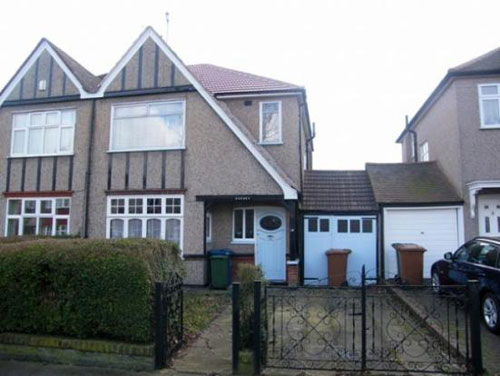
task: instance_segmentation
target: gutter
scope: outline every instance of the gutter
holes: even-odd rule
[[[92,156],[93,150],[95,122],[96,118],[96,99],[92,99],[92,103],[91,118],[89,140],[88,148],[87,165],[85,177],[85,186],[84,211],[85,215],[84,222],[84,238],[88,238],[89,232],[88,230],[89,226],[89,200],[90,194],[91,174]]]

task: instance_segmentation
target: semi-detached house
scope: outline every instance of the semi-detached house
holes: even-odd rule
[[[298,258],[298,202],[305,170],[312,166],[312,137],[305,90],[300,86],[211,65],[186,66],[154,30],[148,27],[107,75],[95,76],[48,40],[42,39],[0,94],[0,190],[0,229],[4,235],[73,235],[108,238],[146,237],[166,239],[179,244],[188,268],[187,284],[206,284],[206,254],[209,249],[231,248],[235,253],[234,262],[254,262],[262,265],[268,279],[278,281],[286,280],[287,263],[293,266]]]

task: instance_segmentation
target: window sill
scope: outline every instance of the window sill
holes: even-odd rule
[[[72,152],[70,153],[50,154],[39,154],[19,155],[11,155],[6,158],[10,159],[31,158],[46,157],[61,157],[72,156],[76,155]]]
[[[480,130],[491,130],[500,129],[500,124],[498,125],[492,125],[486,126],[482,125],[480,126]]]
[[[274,143],[268,142],[259,142],[259,145],[266,146],[276,146],[283,145],[283,142],[272,142]]]
[[[237,244],[235,245],[242,244],[247,244],[252,245],[250,244],[255,244],[255,239],[252,239],[248,240],[233,240],[232,239],[231,244]]]
[[[138,149],[134,149],[114,150],[109,150],[105,153],[113,154],[111,153],[123,153],[144,152],[165,151],[185,150],[186,148],[184,145],[183,147],[167,148],[156,148]]]

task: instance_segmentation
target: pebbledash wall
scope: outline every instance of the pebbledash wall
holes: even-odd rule
[[[500,165],[497,158],[500,153],[500,131],[496,129],[482,129],[481,125],[478,92],[478,85],[491,83],[495,84],[500,83],[500,76],[485,77],[462,77],[452,79],[442,94],[423,117],[418,122],[415,129],[418,135],[418,145],[428,141],[430,160],[436,160],[454,187],[464,200],[464,220],[465,238],[469,239],[478,235],[479,229],[477,210],[474,219],[470,214],[470,203],[468,183],[475,181],[500,180]],[[403,138],[403,162],[411,162],[411,137],[408,132]]]

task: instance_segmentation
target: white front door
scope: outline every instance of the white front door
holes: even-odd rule
[[[267,280],[276,281],[282,281],[286,280],[286,224],[285,211],[280,208],[256,208],[257,222],[256,259],[256,264],[261,266]]]
[[[478,200],[479,234],[482,236],[500,236],[500,195],[479,195]]]

